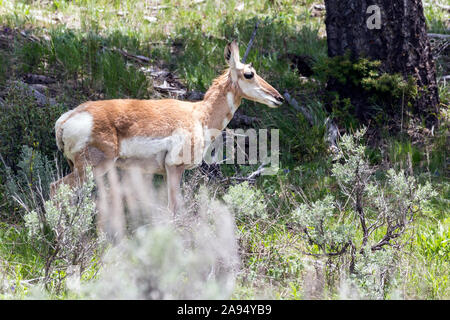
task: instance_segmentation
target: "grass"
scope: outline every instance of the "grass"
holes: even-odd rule
[[[427,23],[428,29],[430,33],[449,34],[450,30],[447,22],[449,18],[448,12],[430,2],[430,5],[424,7],[424,13]],[[437,2],[446,5],[439,1],[435,1]]]
[[[317,1],[307,0],[296,2],[289,0],[245,1],[243,9],[240,1],[163,1],[159,2],[87,0],[49,2],[0,0],[0,34],[11,40],[0,42],[0,91],[5,90],[7,81],[21,79],[28,73],[41,74],[57,80],[47,85],[49,94],[57,99],[58,105],[48,115],[45,110],[34,110],[31,104],[12,103],[17,110],[12,118],[2,118],[2,127],[21,126],[16,132],[29,132],[17,144],[13,153],[18,157],[20,145],[40,142],[39,149],[52,160],[56,151],[52,141],[51,123],[63,112],[87,100],[118,98],[151,98],[158,97],[152,86],[153,79],[143,70],[151,65],[171,70],[189,90],[205,91],[224,68],[223,47],[231,39],[237,39],[243,54],[256,22],[260,22],[257,36],[248,59],[265,79],[281,92],[288,91],[312,111],[317,125],[311,127],[305,118],[286,105],[276,111],[246,100],[241,107],[245,114],[259,118],[256,127],[280,129],[281,163],[282,170],[278,175],[258,180],[256,186],[267,199],[269,220],[253,224],[238,222],[239,236],[244,253],[242,271],[232,298],[239,299],[266,297],[281,299],[304,299],[311,258],[304,254],[307,245],[285,222],[297,204],[322,198],[336,189],[330,170],[332,161],[324,141],[326,115],[320,93],[324,86],[321,82],[303,81],[298,70],[293,67],[289,55],[309,57],[313,65],[327,57],[324,16],[312,17],[310,7]],[[416,175],[432,181],[439,194],[423,216],[419,217],[410,235],[412,240],[402,256],[398,275],[403,298],[449,299],[448,233],[449,217],[448,149],[445,128],[433,140],[418,143],[405,136],[385,137],[383,148],[373,147],[374,161],[407,169],[411,165]],[[43,262],[37,250],[29,245],[23,225],[13,225],[6,217],[0,228],[0,273],[16,284],[13,290],[0,288],[3,298],[26,298],[30,283],[42,276]],[[436,7],[425,7],[425,13],[430,32],[448,33],[446,12]],[[130,53],[150,58],[149,65],[126,58],[115,49],[123,49]],[[0,216],[7,217],[12,213],[5,203],[6,194],[0,188]],[[327,283],[328,292],[324,298],[338,298],[338,288]],[[442,103],[448,104],[448,86],[440,84]],[[234,168],[223,168],[225,174],[234,175]],[[52,298],[67,298],[64,293],[57,293]],[[447,69],[439,67],[440,76]]]

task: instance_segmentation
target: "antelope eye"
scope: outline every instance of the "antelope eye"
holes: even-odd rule
[[[249,79],[253,78],[254,74],[254,72],[249,72],[251,73],[244,73],[244,77],[247,79]]]

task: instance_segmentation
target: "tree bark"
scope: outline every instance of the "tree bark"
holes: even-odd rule
[[[436,123],[439,110],[439,99],[436,78],[436,70],[426,30],[426,24],[421,0],[325,0],[327,14],[326,19],[326,26],[329,57],[345,54],[349,50],[352,58],[364,57],[382,62],[381,71],[389,73],[401,73],[406,79],[410,74],[416,79],[419,93],[413,102],[412,113],[422,116],[427,120],[427,125],[431,125]],[[369,6],[374,5],[379,8],[380,23],[379,27],[374,26],[376,11],[368,10]],[[356,109],[364,109],[364,101],[361,101],[361,93],[355,93],[360,96],[355,99],[357,104]]]

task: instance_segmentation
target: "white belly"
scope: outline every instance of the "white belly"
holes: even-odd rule
[[[151,137],[141,136],[123,139],[120,144],[119,157],[116,161],[117,166],[123,168],[131,166],[140,166],[145,172],[163,174],[165,171],[165,165],[185,165],[186,169],[190,169],[201,164],[204,145],[203,141],[203,137],[196,137],[194,147],[192,145],[192,140],[191,135],[184,132],[174,132],[171,136],[165,137]]]

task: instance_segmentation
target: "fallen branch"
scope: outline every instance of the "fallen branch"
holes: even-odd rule
[[[113,48],[109,48],[104,46],[101,48],[108,50],[116,52],[122,55],[127,58],[137,61],[141,63],[148,63],[150,62],[150,58],[140,55],[138,55],[132,54],[123,49]]]
[[[444,10],[450,11],[450,6],[446,5],[443,5],[438,3],[438,4],[435,5]]]
[[[259,23],[259,20],[257,20],[256,24],[249,42],[247,46],[246,52],[245,53],[241,61],[243,63],[245,63],[246,60],[254,41],[256,34]]]
[[[256,182],[256,178],[260,176],[265,170],[265,162],[258,167],[258,169],[246,177],[227,177],[221,180],[220,179],[220,183],[228,183],[231,181],[244,182],[246,181],[252,184]]]
[[[331,118],[327,118],[325,123],[327,131],[327,141],[330,146],[331,147],[336,150],[337,148],[337,139],[339,135],[339,130],[336,124]],[[311,126],[315,125],[313,117],[308,109],[298,104],[296,100],[290,96],[290,94],[286,91],[284,94],[284,96],[289,105],[290,105],[298,112],[302,113]]]
[[[322,4],[314,4],[312,8],[317,10],[320,11],[324,11],[326,10],[326,6]]]
[[[193,3],[189,4],[191,5],[194,5],[203,3],[207,0],[194,0]]]
[[[24,31],[20,31],[19,34],[23,36],[26,39],[32,42],[40,42],[40,39],[39,38],[32,34],[33,35],[29,35]]]
[[[158,10],[170,8],[169,7],[168,5],[158,5],[156,6],[146,6],[146,9],[153,10]]]
[[[327,118],[326,122],[327,132],[327,140],[329,144],[334,150],[338,150],[337,141],[337,139],[339,135],[339,130],[337,126],[334,121],[330,118]]]
[[[258,177],[264,172],[265,168],[265,164],[263,163],[258,169],[247,177],[248,180],[250,180],[254,179]]]
[[[310,124],[312,126],[314,125],[313,118],[309,111],[304,107],[299,105],[297,101],[293,98],[290,95],[286,90],[284,94],[285,95],[283,95],[288,103],[290,105],[296,110],[304,115],[304,116]]]
[[[438,81],[442,81],[446,82],[450,80],[450,75],[445,75],[447,76],[443,76],[438,79]]]
[[[138,61],[144,63],[148,63],[150,62],[150,58],[140,55],[136,55],[129,53],[126,51],[122,49],[116,49],[116,51],[128,58],[130,58]]]
[[[442,34],[432,33],[428,33],[428,37],[434,38],[445,39],[450,39],[450,35],[448,34]]]
[[[165,79],[164,82],[162,85],[154,85],[153,87],[157,90],[164,93],[170,93],[168,92],[184,95],[186,94],[186,90],[185,89],[181,89],[177,87],[171,87]]]
[[[24,76],[24,80],[26,83],[33,84],[49,84],[54,83],[57,81],[54,79],[43,75],[31,74],[29,73]]]

